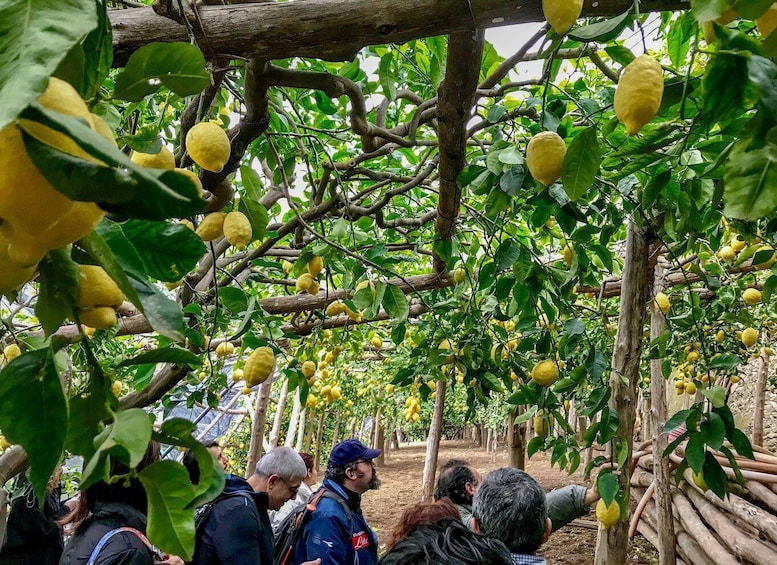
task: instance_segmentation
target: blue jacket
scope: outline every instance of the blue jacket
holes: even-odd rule
[[[266,492],[254,492],[246,480],[233,475],[227,477],[224,492],[245,491],[249,496],[234,496],[218,501],[214,506],[198,542],[193,562],[198,565],[273,565],[273,536],[268,514],[268,498]]]
[[[373,565],[377,563],[378,539],[367,523],[361,511],[360,505],[361,497],[356,493],[349,491],[327,479],[323,481],[322,487],[338,494],[344,498],[352,512],[350,520],[338,501],[328,498],[321,498],[309,521],[306,525],[300,541],[295,549],[295,562],[298,564],[321,557],[321,565]]]

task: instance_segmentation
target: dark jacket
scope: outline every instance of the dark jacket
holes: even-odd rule
[[[338,501],[328,498],[321,498],[315,511],[311,513],[311,518],[305,527],[302,538],[295,549],[295,562],[298,564],[321,557],[321,565],[372,565],[377,563],[377,538],[365,520],[360,508],[361,496],[327,479],[323,481],[323,487],[338,494],[347,500],[348,507],[353,511],[350,520]]]
[[[5,536],[0,554],[0,565],[53,565],[57,563],[63,551],[63,543],[60,530],[54,521],[62,515],[62,506],[60,502],[60,487],[55,488],[47,494],[44,502],[43,509],[39,508],[38,500],[32,489],[32,485],[23,477],[17,482],[21,492],[12,499],[10,512],[6,526]]]
[[[248,496],[232,496],[216,502],[200,537],[197,541],[197,548],[192,563],[199,565],[273,565],[273,535],[268,513],[268,497],[266,492],[255,493],[247,481],[238,476],[228,476],[224,492],[245,492]]]
[[[107,532],[123,526],[128,526],[145,533],[146,517],[141,511],[126,504],[114,502],[106,503],[97,502],[94,511],[69,541],[59,562],[60,565],[79,565],[86,564],[94,548]],[[154,559],[152,551],[137,535],[131,532],[120,532],[110,538],[98,555],[95,565],[154,565]]]

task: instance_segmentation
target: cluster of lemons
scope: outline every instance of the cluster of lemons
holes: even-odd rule
[[[406,399],[405,403],[404,414],[406,421],[411,422],[409,421],[416,422],[420,419],[421,407],[419,397],[411,396]]]
[[[323,269],[323,259],[319,256],[313,256],[308,262],[306,266],[306,272],[299,275],[295,284],[295,289],[297,293],[307,293],[311,295],[317,295],[320,288],[320,284],[316,278]],[[291,272],[292,264],[287,261],[288,265],[284,264],[284,270],[289,269],[285,272]]]

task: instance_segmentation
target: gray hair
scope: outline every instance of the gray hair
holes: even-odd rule
[[[295,482],[306,477],[308,471],[303,460],[297,452],[288,446],[281,446],[273,449],[264,455],[257,463],[255,469],[255,474],[262,478],[267,478],[274,474],[278,475],[282,480],[289,482]]]
[[[473,515],[479,523],[481,532],[486,535],[498,539],[504,543],[512,553],[527,554],[534,554],[542,543],[546,528],[547,512],[545,493],[538,483],[528,474],[515,468],[502,468],[491,472],[484,478],[474,495],[473,506]]]

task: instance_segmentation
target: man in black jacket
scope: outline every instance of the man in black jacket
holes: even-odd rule
[[[234,475],[228,476],[224,492],[236,494],[217,501],[197,542],[193,563],[200,565],[273,565],[273,534],[267,510],[277,510],[288,500],[295,496],[302,480],[307,474],[306,466],[297,452],[288,447],[277,447],[260,459],[253,474],[246,480]]]

